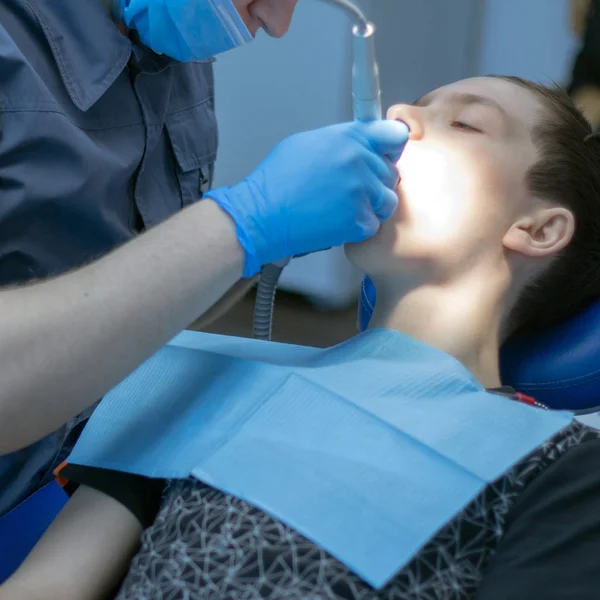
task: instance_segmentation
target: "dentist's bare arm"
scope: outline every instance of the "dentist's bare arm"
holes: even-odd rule
[[[187,209],[93,264],[53,280],[0,292],[0,454],[14,451],[40,439],[91,405],[176,334],[209,309],[241,278],[245,254],[237,241],[234,222],[211,200],[207,199]]]

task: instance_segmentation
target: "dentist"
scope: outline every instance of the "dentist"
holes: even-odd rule
[[[264,264],[290,256],[369,238],[395,210],[398,175],[395,164],[407,139],[407,128],[397,122],[351,123],[299,134],[282,141],[253,173],[233,187],[210,189],[216,149],[216,128],[213,110],[211,56],[249,42],[260,27],[276,37],[286,33],[297,0],[120,0],[116,4],[103,0],[5,0],[0,6],[0,64],[4,73],[0,147],[0,286],[0,415],[0,516],[50,480],[53,468],[68,452],[98,399],[185,326],[208,310],[242,278],[253,278]],[[46,280],[32,285],[17,285],[33,279]]]

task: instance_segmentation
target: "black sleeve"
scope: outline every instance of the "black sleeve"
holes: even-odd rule
[[[483,577],[482,583],[476,596],[477,600],[564,600],[600,599],[600,440],[595,439],[571,448],[522,493],[510,514],[506,532]]]
[[[165,481],[160,479],[153,479],[137,475],[97,468],[68,464],[61,471],[60,475],[69,480],[70,484],[78,484],[85,485],[109,495],[122,504],[139,520],[144,529],[152,524],[160,507]]]

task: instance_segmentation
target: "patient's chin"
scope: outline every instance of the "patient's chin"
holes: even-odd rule
[[[366,272],[370,272],[384,261],[385,257],[379,233],[374,236],[360,243],[349,243],[344,246],[345,255],[350,262],[352,264],[360,270]]]
[[[344,245],[344,252],[348,260],[356,267],[361,268],[359,264],[364,245],[368,243],[369,239],[364,242],[358,243],[348,243]]]
[[[354,264],[357,257],[360,252],[361,247],[365,242],[359,243],[348,243],[344,245],[344,252],[347,258],[350,262]]]

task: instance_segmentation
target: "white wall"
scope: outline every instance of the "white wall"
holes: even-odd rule
[[[569,28],[569,0],[485,0],[485,8],[479,74],[509,74],[539,81],[552,80],[564,84],[568,80],[576,44]]]
[[[384,107],[399,102],[413,101],[436,87],[473,75],[477,66],[475,58],[478,53],[482,0],[372,0],[372,8],[369,13],[377,27],[377,54],[382,77],[382,93]]]

